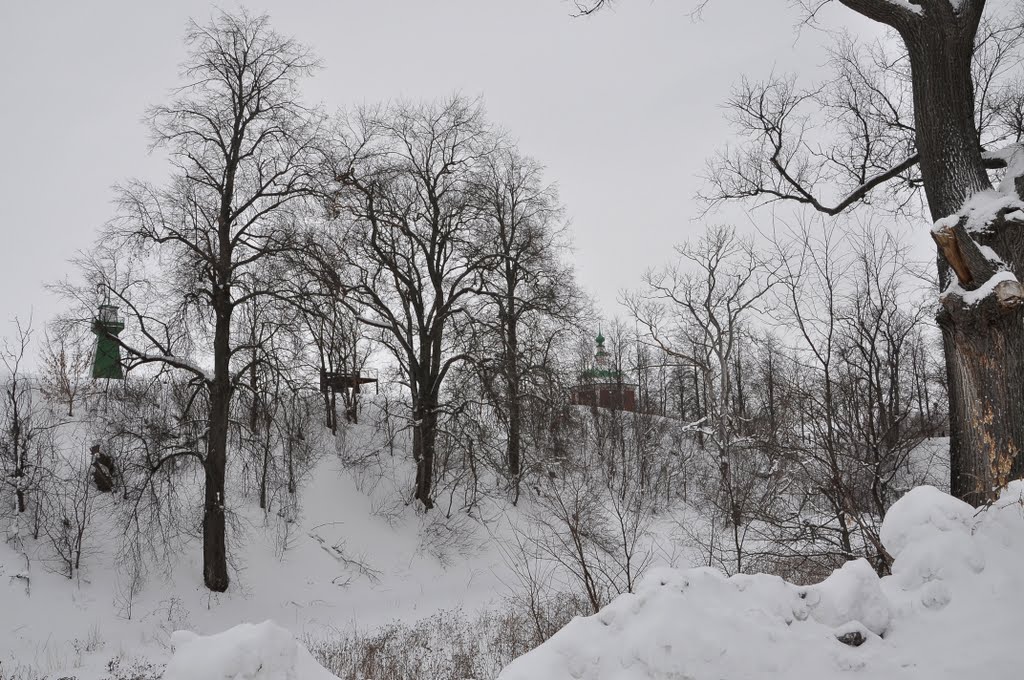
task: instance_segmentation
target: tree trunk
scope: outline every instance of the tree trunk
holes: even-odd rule
[[[416,467],[415,498],[421,502],[428,511],[434,504],[432,498],[433,469],[436,445],[437,423],[437,398],[427,397],[418,399],[414,411],[415,426],[414,431],[413,451]]]
[[[1018,455],[1024,442],[1024,402],[1021,398],[1021,387],[1024,383],[1024,344],[1020,335],[1024,325],[1024,312],[1019,307],[996,309],[994,299],[975,306],[944,301],[944,308],[937,318],[943,335],[949,389],[951,494],[976,505],[992,498],[996,488],[1020,473],[1021,461]],[[976,27],[959,15],[940,13],[934,17],[924,16],[913,28],[902,31],[911,59],[917,147],[921,158],[921,171],[933,221],[958,212],[967,198],[980,191],[992,189],[980,154],[980,142],[975,122],[971,63]],[[985,234],[974,233],[970,236],[993,249],[1019,279],[1024,278],[1024,241],[1004,233],[1020,227],[1002,221]],[[941,254],[938,261],[940,284],[944,291],[951,280],[950,264]],[[986,283],[977,279],[969,288]]]
[[[267,510],[268,493],[268,475],[270,456],[271,439],[268,425],[268,430],[265,442],[263,448],[262,462],[260,480],[260,486],[259,505],[262,510]]]
[[[224,592],[229,584],[226,554],[225,480],[231,389],[229,370],[231,313],[218,310],[215,329],[214,346],[215,375],[210,388],[207,453],[205,464],[205,496],[203,526],[203,563],[204,582],[209,589],[216,592]]]
[[[328,421],[328,424],[333,435],[337,434],[338,421],[337,420],[337,404],[336,393],[333,389],[329,389],[326,397],[325,395]]]
[[[297,483],[295,475],[294,458],[294,437],[289,433],[287,447],[288,473],[288,482],[287,489],[289,494],[293,496],[297,493]]]
[[[518,376],[509,381],[509,425],[507,455],[508,459],[508,471],[512,481],[513,506],[518,503],[522,478],[521,447],[521,422],[522,418],[518,380]]]
[[[951,448],[951,493],[976,506],[991,500],[995,491],[1010,481],[1024,476],[1024,456],[1020,455],[1024,432],[1024,316],[1021,308],[1003,309],[992,295],[977,305],[946,305],[939,317],[945,346],[954,348],[954,352],[947,356],[950,391],[956,390],[957,398],[950,400]]]
[[[769,420],[768,444],[773,456],[777,450],[778,446],[778,421],[775,390],[775,370],[773,356],[773,349],[769,348],[767,358],[766,382],[767,392],[767,405]]]
[[[916,143],[920,156],[920,168],[932,218],[936,220],[959,211],[965,200],[976,192],[992,188],[981,157],[981,148],[975,120],[974,93],[971,70],[975,30],[968,31],[957,22],[949,22],[943,16],[922,22],[903,35],[911,60],[915,121]]]
[[[358,400],[360,388],[358,382],[353,382],[350,388],[346,389],[344,393],[344,399],[346,415],[346,421],[351,424],[358,424]],[[356,375],[357,371],[352,370],[352,375]]]
[[[508,329],[506,367],[506,377],[508,384],[508,402],[509,425],[507,448],[507,455],[508,471],[517,488],[521,471],[521,406],[517,327],[516,323],[513,319],[509,324]]]
[[[257,356],[255,332],[254,331],[249,341],[254,345],[251,354],[251,366],[249,370],[249,387],[251,396],[251,400],[249,416],[249,426],[250,434],[255,437],[261,414],[261,401],[259,389],[257,370]]]
[[[26,452],[22,442],[21,433],[21,415],[16,397],[17,389],[16,383],[9,395],[12,407],[12,425],[10,429],[10,433],[13,450],[13,456],[15,463],[12,475],[15,481],[15,491],[18,513],[24,513],[27,509],[27,496],[24,489],[24,478],[26,474]]]
[[[215,384],[211,390],[210,403],[208,446],[205,467],[205,497],[203,527],[204,584],[212,591],[223,592],[227,589],[229,582],[226,559],[225,487],[226,455],[227,444],[229,396],[226,388]]]
[[[693,370],[694,408],[694,422],[698,421],[702,419],[703,415],[701,403],[701,387],[698,381],[698,369],[694,365]],[[700,424],[697,429],[697,437],[699,446],[703,449],[705,444],[704,429],[704,424]]]

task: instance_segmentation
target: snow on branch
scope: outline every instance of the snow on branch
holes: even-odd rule
[[[998,192],[1005,194],[1011,194],[1015,196],[1019,193],[1017,185],[1019,180],[1024,179],[1024,145],[1016,143],[995,150],[983,152],[983,159],[988,167],[996,168],[1005,167],[1006,171],[998,187]]]

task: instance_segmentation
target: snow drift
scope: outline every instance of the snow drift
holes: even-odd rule
[[[800,587],[768,575],[725,577],[713,569],[659,570],[649,573],[635,593],[620,596],[594,617],[578,618],[536,650],[510,664],[499,680],[570,679],[606,680],[677,679],[697,680],[777,678],[908,678],[1019,677],[1019,652],[1012,640],[1024,616],[1024,482],[1014,482],[991,508],[980,511],[931,487],[917,487],[892,506],[882,525],[882,541],[895,560],[891,576],[879,579],[865,561],[851,561],[819,585]]]
[[[259,624],[244,623],[216,635],[202,636],[186,631],[177,631],[172,636],[173,656],[163,676],[163,680],[337,680],[335,676],[321,667],[303,646],[296,641],[290,632],[269,620]]]

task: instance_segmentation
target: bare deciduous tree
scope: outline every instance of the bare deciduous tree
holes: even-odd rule
[[[33,449],[40,434],[50,427],[43,421],[42,414],[34,397],[35,390],[31,378],[26,374],[25,365],[33,334],[31,323],[24,326],[16,319],[14,339],[5,339],[0,347],[0,366],[4,372],[0,405],[0,461],[3,485],[13,492],[15,509],[19,516],[28,510],[30,494],[38,488],[43,470],[37,465],[33,455]]]
[[[579,324],[582,296],[575,287],[573,273],[559,258],[566,247],[563,217],[554,188],[544,182],[541,166],[512,149],[502,149],[485,159],[485,166],[476,192],[485,226],[480,243],[481,251],[494,257],[485,275],[479,310],[475,317],[483,329],[474,361],[482,380],[487,399],[495,409],[505,434],[505,464],[516,498],[523,469],[524,403],[538,398],[537,384],[551,380],[555,349]]]
[[[649,341],[680,363],[695,368],[702,380],[704,428],[717,453],[721,493],[728,507],[729,520],[737,532],[745,520],[747,492],[735,473],[736,457],[742,447],[742,391],[739,387],[738,354],[745,328],[776,282],[775,272],[761,261],[752,242],[743,240],[730,227],[713,227],[695,243],[688,243],[676,249],[680,258],[663,271],[653,271],[645,275],[646,290],[627,296],[627,304]]]
[[[389,108],[360,111],[344,131],[334,175],[340,185],[334,199],[344,230],[344,272],[337,284],[349,309],[361,323],[380,332],[379,340],[399,364],[412,401],[413,453],[417,468],[414,496],[427,509],[433,506],[434,463],[444,380],[452,366],[468,358],[460,346],[460,328],[469,323],[469,304],[481,291],[484,272],[495,259],[477,247],[483,227],[474,194],[484,160],[499,144],[478,103],[455,97],[439,104],[421,105],[400,104]]]
[[[170,457],[190,456],[201,462],[205,480],[203,529],[204,581],[211,590],[222,591],[228,587],[225,514],[229,424],[232,398],[253,364],[249,335],[237,327],[236,310],[288,294],[282,283],[265,277],[269,261],[295,248],[290,212],[294,205],[315,192],[315,170],[321,165],[317,144],[319,116],[298,101],[298,82],[316,68],[317,62],[304,46],[271,30],[267,16],[253,16],[243,11],[235,15],[220,13],[206,26],[190,22],[185,39],[190,54],[181,71],[186,81],[169,104],[153,107],[147,115],[155,146],[168,150],[175,173],[165,188],[134,180],[118,191],[119,216],[107,226],[101,240],[105,246],[117,248],[137,261],[132,278],[97,267],[85,273],[93,285],[102,284],[129,315],[128,329],[120,341],[132,366],[155,363],[192,375],[194,389],[206,394],[207,422],[203,448],[175,451]]]
[[[60,320],[45,334],[42,350],[43,373],[41,387],[42,392],[49,400],[67,406],[67,417],[74,417],[75,403],[88,391],[88,376],[93,358],[91,344],[82,335],[83,328],[80,324],[68,323]]]

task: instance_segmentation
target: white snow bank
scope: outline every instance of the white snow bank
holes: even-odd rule
[[[302,645],[297,642],[289,631],[268,620],[259,624],[244,623],[214,635],[200,636],[190,631],[177,631],[172,636],[173,656],[166,668],[163,680],[338,680],[335,676],[319,665]]]
[[[851,622],[858,623],[877,635],[883,635],[888,628],[891,618],[890,604],[881,589],[880,581],[874,570],[866,560],[862,559],[848,562],[821,583],[807,588],[805,598],[811,608],[810,613],[814,620],[829,627],[838,629]]]
[[[510,664],[499,680],[567,679],[608,680],[642,680],[680,678],[696,680],[785,678],[789,680],[847,678],[938,680],[971,677],[1021,677],[1015,637],[1024,614],[1024,482],[1014,482],[993,507],[981,512],[929,486],[914,489],[892,507],[882,526],[882,541],[894,559],[893,575],[880,580],[863,560],[848,563],[820,584],[803,588],[766,575],[725,577],[712,569],[660,570],[650,573],[634,593],[620,596],[594,617],[578,618],[536,650]],[[836,640],[839,635],[857,632],[865,643],[854,648]]]
[[[887,550],[894,558],[898,558],[907,546],[913,542],[920,542],[921,537],[949,532],[970,534],[976,521],[975,516],[977,511],[968,504],[930,486],[921,486],[911,490],[894,503],[884,519],[880,533],[880,537]]]
[[[535,651],[515,661],[498,676],[503,680],[521,680],[573,678],[626,680],[772,677],[799,678],[856,662],[847,647],[835,641],[829,628],[809,620],[810,608],[798,587],[767,575],[725,577],[711,568],[687,570],[661,569],[648,575],[634,594],[620,596],[595,616],[576,619]]]
[[[966,503],[941,492],[932,487],[919,487],[910,491],[893,505],[883,523],[880,535],[887,550],[896,560],[893,565],[893,579],[905,589],[921,586],[926,583],[970,573],[979,573],[984,567],[984,557],[978,551],[972,536],[975,523],[975,509]]]

